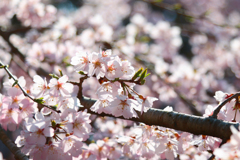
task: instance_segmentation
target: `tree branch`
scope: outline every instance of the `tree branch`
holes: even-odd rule
[[[2,36],[5,41],[6,41],[9,46],[11,50],[10,49],[10,53],[13,57],[14,54],[17,55],[22,62],[25,62],[25,56],[20,52],[18,48],[17,48],[11,43],[9,37],[10,39],[11,34],[21,31],[25,31],[25,32],[29,30],[30,29],[29,27],[20,29],[20,30],[4,31],[1,30],[1,26],[0,29],[0,36]],[[39,74],[37,75],[42,75],[47,76],[48,74],[47,72],[40,67],[35,71]],[[42,30],[48,29],[46,28],[42,28]]]
[[[178,97],[185,105],[192,113],[193,114],[199,116],[200,116],[203,114],[197,110],[193,102],[182,94],[178,90],[172,83],[168,82],[155,72],[154,65],[151,64],[145,60],[141,58],[137,57],[137,60],[147,67],[148,68],[150,69],[153,74],[157,76],[160,81],[166,85],[172,88],[177,95]]]
[[[5,129],[2,129],[1,125],[0,127],[0,139],[6,146],[14,155],[17,160],[28,160],[28,157],[22,153],[18,147],[9,139],[4,130]]]
[[[185,11],[179,3],[177,3],[173,5],[169,5],[171,4],[164,3],[160,1],[160,2],[148,0],[139,0],[148,3],[159,8],[174,12],[177,14],[186,18],[189,19],[189,23],[190,22],[196,19],[198,20],[202,20],[219,27],[226,28],[239,28],[239,25],[231,25],[227,23],[222,24],[218,24],[214,22],[210,19],[206,16],[208,16],[208,11],[205,12],[198,16],[196,16],[189,14],[184,13],[188,10],[185,9]]]
[[[191,133],[195,135],[206,135],[220,138],[223,140],[228,140],[232,134],[230,128],[231,125],[235,125],[233,126],[238,129],[240,123],[236,123],[219,120],[211,117],[204,117],[185,114],[172,111],[166,111],[159,109],[150,109],[146,112],[144,112],[141,116],[140,112],[136,111],[139,114],[137,115],[141,118],[130,118],[129,120],[135,121],[136,122],[140,122],[144,123],[148,125],[153,125],[165,127],[170,128],[177,130]],[[114,117],[113,115],[103,113],[99,114],[94,112],[90,110],[91,106],[96,102],[96,100],[85,97],[79,100],[84,107],[79,110],[83,110],[87,109],[89,113],[101,116],[105,116]],[[119,118],[124,119],[124,117],[116,117]]]
[[[228,98],[224,101],[218,105],[218,106],[214,111],[212,116],[210,117],[214,118],[217,118],[217,115],[220,111],[223,106],[227,103],[233,99],[238,97],[239,95],[240,97],[240,92],[238,93],[236,93]]]
[[[36,99],[30,96],[23,88],[18,82],[18,81],[9,70],[7,65],[4,65],[0,60],[0,69],[2,68],[6,71],[9,76],[10,79],[11,77],[14,81],[13,87],[15,85],[17,85],[18,86],[24,95],[26,97],[27,97],[33,101],[39,104],[40,106],[40,108],[45,107],[50,109],[58,113],[62,113],[60,112],[62,111],[54,109],[53,107],[48,107],[50,106],[45,105],[40,102],[41,100],[39,102],[39,99]]]
[[[11,34],[10,34],[7,32],[2,31],[0,27],[0,36],[4,37],[3,38],[7,43],[10,47],[11,49],[10,53],[13,54],[14,52],[17,56],[18,54],[18,56],[24,63],[25,59],[25,58],[23,54],[11,43],[9,39]]]

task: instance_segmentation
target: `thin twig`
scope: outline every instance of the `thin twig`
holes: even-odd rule
[[[239,95],[240,97],[240,92],[236,93],[230,97],[228,98],[218,105],[218,106],[214,111],[212,116],[210,116],[210,117],[218,119],[217,118],[217,116],[223,106],[227,103],[233,99],[238,97]]]
[[[174,8],[174,6],[169,5],[165,3],[160,2],[156,2],[148,0],[141,0],[147,3],[151,4],[159,8],[171,11],[176,13],[177,14],[190,19],[195,20],[195,19],[205,21],[216,26],[224,28],[228,27],[228,28],[232,27],[230,28],[239,28],[239,25],[235,25],[235,26],[231,25],[224,23],[226,24],[219,24],[215,23],[211,20],[206,17],[208,15],[207,13],[208,11],[198,16],[194,16],[189,14],[186,14],[184,10],[182,8],[181,10]]]
[[[82,99],[83,95],[82,91],[83,89],[82,85],[84,81],[84,80],[88,78],[88,76],[87,75],[83,75],[85,76],[80,78],[80,82],[75,82],[67,81],[70,83],[74,85],[76,85],[80,88],[79,89],[77,97],[81,97]]]
[[[14,84],[12,85],[18,85],[19,89],[20,88],[24,95],[25,96],[29,98],[33,101],[38,103],[39,104],[43,105],[43,106],[52,110],[58,113],[62,113],[61,112],[60,110],[56,110],[51,107],[44,105],[38,102],[37,99],[35,99],[28,94],[22,87],[18,82],[18,81],[9,70],[7,65],[4,65],[0,60],[0,67],[4,69],[6,71],[10,78],[12,78],[14,80]]]
[[[2,36],[5,41],[6,41],[9,46],[11,50],[9,52],[12,56],[17,55],[22,62],[25,62],[25,57],[23,53],[21,53],[21,51],[10,42],[10,38],[11,34],[18,32],[21,32],[21,30],[15,29],[17,30],[7,31],[2,31],[0,26],[0,36]],[[40,67],[35,71],[39,74],[37,75],[41,75],[48,76],[48,74],[45,70]],[[22,31],[28,32],[27,31],[31,28],[26,27],[28,28],[22,28]],[[43,28],[41,29],[39,30],[41,31],[43,31],[49,28]]]
[[[18,82],[18,81],[9,70],[7,65],[4,65],[0,60],[0,67],[4,68],[5,72],[6,71],[10,78],[11,78],[15,81],[14,84],[14,85],[18,85],[19,89],[20,88],[24,95],[25,96],[29,98],[34,101],[36,100],[33,98],[28,94],[27,93]]]
[[[11,34],[8,33],[1,30],[1,27],[0,30],[0,36],[4,37],[3,38],[7,43],[10,47],[11,49],[10,53],[14,53],[18,55],[20,59],[24,62],[25,60],[25,58],[23,54],[11,43],[9,39]]]

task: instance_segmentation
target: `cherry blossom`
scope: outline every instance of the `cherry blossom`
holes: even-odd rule
[[[80,112],[72,114],[69,114],[67,118],[68,122],[67,123],[69,124],[64,127],[69,133],[72,133],[79,138],[83,139],[81,140],[85,140],[89,137],[89,133],[91,132],[91,125],[89,123],[92,121],[89,118],[90,114],[86,113],[86,111],[82,112]]]
[[[82,139],[79,138],[73,135],[70,135],[66,137],[61,141],[62,145],[61,143],[63,150],[63,152],[66,153],[70,154],[74,157],[78,157],[79,153],[80,155],[82,151],[81,150],[82,144],[83,146]]]
[[[57,11],[55,7],[51,5],[46,5],[46,6],[38,0],[26,0],[28,1],[24,1],[20,2],[19,7],[21,9],[19,9],[17,14],[18,18],[22,21],[25,26],[29,26],[30,25],[37,28],[41,27],[45,27],[51,24],[55,19],[54,15]]]
[[[101,58],[101,55],[99,53],[93,52],[91,57],[90,62],[91,62],[89,67],[89,71],[88,75],[91,76],[93,76],[95,74],[98,80],[99,78],[104,76],[106,72],[106,67],[104,62]]]
[[[91,108],[91,110],[98,113],[103,113],[101,112],[107,113],[111,113],[111,108],[109,106],[112,98],[111,97],[107,97],[105,98],[101,98],[95,102],[95,103]]]
[[[171,3],[151,1],[115,0],[87,0],[80,3],[71,1],[28,0],[2,0],[0,4],[0,61],[10,66],[0,66],[0,125],[6,130],[11,131],[13,138],[17,136],[15,143],[30,159],[89,159],[189,159],[211,159],[214,155],[216,159],[240,159],[239,131],[231,126],[232,135],[227,142],[225,138],[222,145],[221,139],[207,135],[197,135],[153,125],[148,120],[148,115],[152,112],[152,108],[162,109],[163,113],[181,112],[189,115],[195,113],[205,119],[211,119],[216,108],[223,102],[239,91],[240,63],[240,45],[239,26],[240,18],[238,1],[214,0],[197,2],[193,0],[172,0]],[[240,107],[239,96],[235,97],[223,105],[216,117],[220,121],[239,123],[240,119],[239,111]],[[148,69],[151,75],[146,77],[147,73],[137,73],[140,67]],[[145,121],[148,125],[136,121]],[[18,79],[16,83],[11,77]]]
[[[22,103],[22,107],[20,109],[21,115],[23,119],[28,117],[32,115],[33,115],[33,114],[38,112],[37,103],[33,102],[30,102],[32,101],[28,99],[24,99],[20,102]]]
[[[134,117],[138,117],[138,116],[135,110],[134,109],[138,107],[138,102],[135,100],[127,98],[127,96],[117,96],[117,98],[116,98],[110,103],[110,107],[112,107],[112,114],[117,117],[122,116],[125,118],[129,119],[130,118]]]
[[[67,83],[68,79],[69,78],[65,75],[63,76],[57,80],[58,79],[53,78],[51,79],[49,84],[50,90],[49,92],[54,96],[56,96],[60,95],[64,97],[70,96],[73,91],[74,86],[70,83]]]
[[[3,108],[2,108],[1,112],[0,121],[2,126],[5,130],[9,129],[11,131],[15,131],[17,127],[20,123],[22,119],[20,115],[20,113],[19,109],[15,108],[12,108],[11,106],[7,106]]]
[[[35,83],[33,85],[31,89],[31,93],[36,97],[40,97],[43,96],[44,92],[46,95],[47,91],[49,91],[50,87],[48,85],[46,81],[46,79],[42,79],[40,76],[36,75],[35,75],[33,79],[33,80]]]
[[[96,159],[107,159],[108,149],[105,145],[105,142],[103,140],[99,140],[95,143],[91,143],[89,146],[89,149],[92,154],[95,155]]]
[[[76,57],[75,55],[71,60],[71,64],[77,67],[75,69],[78,71],[83,71],[88,73],[89,71],[89,61],[90,63],[89,59],[91,58],[91,54],[89,52],[89,54],[85,52],[80,52],[82,53],[76,53]]]
[[[118,78],[122,76],[123,74],[123,73],[121,69],[122,64],[120,59],[118,58],[120,57],[116,57],[110,61],[107,62],[107,71],[105,75],[107,79],[108,78],[110,80],[115,80],[113,79]]]
[[[28,135],[30,136],[26,137],[26,142],[31,145],[37,144],[38,145],[43,145],[41,146],[45,145],[46,141],[46,137],[52,137],[54,135],[54,131],[53,128],[50,128],[48,123],[44,121],[38,121],[40,122],[36,122],[33,124],[28,124],[26,127],[27,131],[31,133]]]
[[[140,98],[142,101],[142,106],[141,110],[138,111],[141,111],[141,115],[144,111],[145,112],[150,108],[152,107],[154,101],[159,100],[157,98],[153,97],[149,97],[143,98],[145,97],[140,96]]]

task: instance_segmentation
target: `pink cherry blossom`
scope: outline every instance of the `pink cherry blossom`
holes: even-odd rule
[[[106,72],[106,69],[104,61],[101,58],[101,54],[94,52],[93,51],[90,61],[91,62],[89,68],[89,74],[87,75],[92,76],[95,74],[98,80],[100,77],[104,77],[104,76]]]
[[[102,83],[101,87],[98,88],[100,89],[98,89],[96,94],[97,94],[100,99],[100,97],[104,98],[102,97],[108,97],[109,95],[109,97],[113,96],[114,97],[122,92],[123,89],[122,88],[119,82],[115,82],[113,83],[109,82],[106,82]]]
[[[98,99],[90,109],[95,112],[100,113],[104,112],[105,113],[111,114],[111,107],[109,107],[111,99],[113,99],[109,96],[105,98],[102,98]]]
[[[44,95],[45,92],[45,94],[49,91],[50,87],[49,89],[48,85],[46,81],[46,78],[44,79],[37,75],[35,75],[33,79],[34,83],[35,82],[32,87],[31,90],[32,95],[33,95],[38,98]]]
[[[61,141],[62,148],[64,153],[70,154],[70,155],[74,157],[78,157],[79,155],[80,153],[81,155],[82,150],[83,149],[81,149],[83,145],[82,141],[83,140],[73,135],[70,135],[66,137]]]
[[[109,80],[115,80],[113,79],[118,78],[122,76],[123,74],[122,70],[121,69],[122,64],[120,58],[118,57],[114,57],[114,59],[111,59],[113,60],[107,62],[107,69],[106,69],[107,71],[105,75]]]
[[[71,60],[71,64],[75,66],[75,70],[78,71],[82,71],[88,73],[89,71],[89,63],[92,55],[91,53],[83,52],[78,52],[77,51],[76,56],[72,57]]]
[[[90,114],[89,114],[85,111],[80,111],[80,112],[72,114],[71,115],[70,113],[66,119],[68,121],[66,126],[63,127],[69,132],[67,133],[72,133],[79,138],[81,138],[84,142],[89,136],[90,131],[91,133],[91,125],[89,123],[92,121],[89,118]]]
[[[135,72],[134,68],[131,64],[130,62],[125,60],[126,61],[122,61],[122,69],[121,69],[123,73],[123,75],[119,78],[122,79],[126,79],[127,80],[132,78]]]
[[[3,108],[7,108],[12,102],[12,98],[11,97],[5,96],[1,94],[0,95],[0,113]]]
[[[142,115],[143,112],[147,112],[147,110],[149,110],[152,106],[154,101],[158,100],[158,99],[154,97],[149,97],[148,95],[145,99],[143,96],[140,96],[140,98],[142,101],[141,111],[140,109],[137,110],[142,112],[141,113]]]
[[[28,0],[26,1],[21,1],[18,8],[17,16],[20,21],[22,21],[25,26],[30,26],[38,28],[41,27],[45,27],[49,25],[55,20],[55,16],[56,12],[57,11],[55,7],[51,5],[46,5],[46,6],[38,0]]]
[[[35,113],[38,112],[37,103],[33,102],[32,101],[28,99],[25,99],[21,101],[22,105],[21,110],[20,110],[22,118],[24,119],[29,116],[31,116]]]
[[[148,158],[148,159],[154,156],[155,154],[155,142],[145,139],[145,141],[144,139],[141,143],[140,141],[140,145],[138,149],[137,150],[138,154],[140,154],[142,158],[143,157]]]
[[[11,107],[14,108],[19,108],[19,105],[22,100],[26,98],[25,97],[20,89],[15,88],[11,88],[9,89],[8,90],[8,95],[11,96],[12,100],[12,102]]]
[[[105,142],[103,140],[99,140],[95,143],[91,143],[88,148],[91,152],[91,153],[97,157],[95,158],[99,160],[101,159],[105,159],[107,160],[108,149],[107,148],[105,145]]]
[[[112,107],[112,114],[117,117],[122,116],[125,118],[129,119],[130,118],[134,117],[138,117],[138,116],[134,109],[136,109],[138,104],[136,100],[130,99],[126,96],[117,96],[117,98],[116,98],[111,102],[110,107]]]
[[[58,80],[54,78],[51,79],[49,84],[50,90],[50,94],[51,94],[56,97],[60,95],[64,97],[69,97],[74,90],[73,91],[74,87],[71,83],[66,82],[68,81],[68,77],[65,75],[61,77]]]
[[[62,111],[61,112],[60,115],[63,120],[69,113],[73,113],[77,112],[78,109],[81,105],[79,99],[75,97],[73,97],[69,98],[59,99],[58,106],[58,110]]]
[[[31,145],[35,145],[35,144],[43,146],[46,142],[46,138],[48,137],[52,137],[54,134],[54,129],[50,127],[49,128],[50,124],[48,122],[44,121],[40,121],[36,122],[32,124],[28,124],[26,127],[27,131],[31,133],[28,135],[30,136],[26,137],[26,142]]]
[[[8,82],[4,82],[3,84],[6,89],[8,89],[12,88],[12,84],[13,85],[15,81],[12,79],[11,78]],[[24,77],[22,76],[18,78],[18,81],[19,85],[24,88],[25,88],[26,84],[26,81]],[[19,86],[18,85],[14,85],[14,87],[20,90]],[[17,77],[15,77],[16,78],[17,80]]]
[[[3,108],[2,109],[0,117],[0,122],[2,126],[6,131],[7,129],[7,128],[11,131],[15,131],[17,127],[20,123],[22,120],[22,118],[21,118],[19,109],[15,108],[12,108],[11,106],[7,106]]]

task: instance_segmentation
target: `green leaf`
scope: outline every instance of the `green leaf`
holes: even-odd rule
[[[51,108],[54,108],[52,109],[57,110],[58,106],[59,105],[54,105],[56,106],[51,106]]]
[[[55,120],[51,120],[51,124],[53,128],[56,128],[57,124]]]
[[[147,73],[147,68],[146,68],[141,75],[140,78],[142,80],[146,77]]]
[[[77,72],[82,75],[84,75],[86,74],[82,71]]]
[[[44,104],[45,102],[43,99],[43,97],[36,99],[34,99],[34,102],[41,104]]]
[[[0,69],[4,68],[8,68],[10,66],[6,65],[3,65],[0,60]]]
[[[59,79],[59,77],[57,75],[53,74],[48,74],[53,78]]]
[[[141,85],[145,84],[146,80],[145,79],[141,79]]]
[[[134,80],[139,77],[143,70],[142,66],[135,74],[132,79],[133,80]]]
[[[145,77],[145,78],[151,74],[152,73],[148,73]]]
[[[140,41],[143,42],[147,43],[151,40],[150,37],[146,36],[142,36],[141,38],[140,36]]]
[[[13,87],[18,84],[18,80],[17,80],[13,83],[12,87]]]
[[[63,75],[62,70],[59,69],[60,76],[62,77]]]

